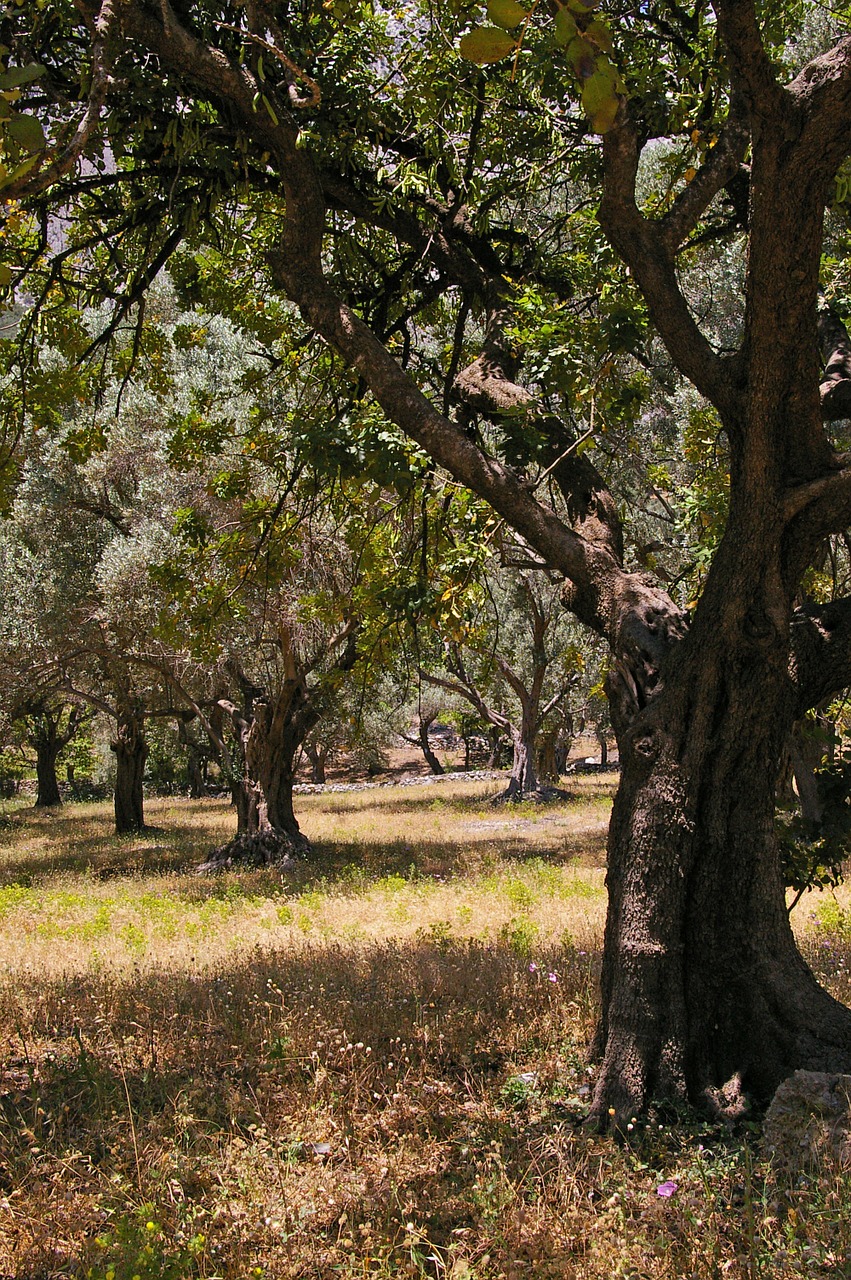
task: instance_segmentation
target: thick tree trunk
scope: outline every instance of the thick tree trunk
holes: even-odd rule
[[[619,735],[622,775],[610,826],[608,875],[609,905],[602,974],[602,1017],[595,1045],[600,1061],[593,1114],[604,1125],[613,1113],[624,1124],[653,1098],[704,1102],[723,1110],[737,1107],[743,1091],[763,1100],[796,1068],[846,1071],[851,1063],[851,1013],[821,989],[796,949],[786,909],[774,832],[775,794],[794,713],[784,643],[748,631],[753,620],[747,613],[737,638],[721,616],[685,642],[662,692]]]
[[[538,789],[538,781],[535,758],[535,734],[527,728],[512,731],[513,760],[511,777],[506,792],[507,797],[520,799],[524,793],[533,792]]]
[[[540,734],[536,752],[536,767],[539,780],[548,785],[555,785],[559,777],[559,771],[557,759],[557,748],[558,730],[549,730]]]
[[[144,735],[144,715],[139,709],[123,711],[118,720],[116,738],[110,745],[116,757],[116,777],[114,798],[115,826],[116,834],[126,834],[145,830],[143,789],[144,769],[148,750]]]
[[[233,840],[215,850],[199,870],[211,872],[233,864],[262,865],[286,862],[294,856],[309,853],[310,843],[300,830],[293,808],[293,792],[296,759],[307,735],[319,719],[319,712],[311,703],[310,694],[302,681],[286,682],[275,702],[252,696],[250,713],[232,711],[243,760],[243,775],[231,790],[237,811],[237,833]]]
[[[61,797],[56,770],[56,762],[62,744],[58,741],[55,733],[42,732],[36,736],[36,759],[37,793],[35,808],[55,807],[61,805]]]

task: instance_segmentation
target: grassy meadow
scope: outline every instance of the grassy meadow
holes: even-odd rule
[[[640,1117],[624,1143],[581,1127],[593,1078],[585,1054],[593,1025],[605,899],[605,832],[615,777],[602,775],[572,780],[569,800],[553,806],[492,807],[494,783],[456,782],[299,796],[297,810],[315,856],[292,874],[261,870],[198,878],[193,867],[232,832],[233,814],[222,801],[150,800],[144,836],[116,839],[108,805],[74,805],[50,814],[8,804],[0,828],[0,1277],[147,1280],[397,1276],[474,1280],[722,1277],[851,1276],[851,1178],[839,1168],[820,1168],[783,1180],[762,1159],[756,1122],[731,1131],[683,1113]],[[839,998],[850,1000],[851,908],[844,891],[807,897],[795,912],[808,959]]]

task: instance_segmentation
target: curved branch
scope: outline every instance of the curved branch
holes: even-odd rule
[[[69,142],[60,150],[54,149],[52,160],[47,153],[39,159],[35,168],[15,181],[3,186],[0,196],[4,201],[29,199],[43,192],[71,170],[79,159],[99,122],[111,85],[112,48],[116,23],[116,0],[103,0],[96,14],[80,0],[75,0],[76,7],[90,27],[92,38],[92,64],[91,81],[86,108]]]
[[[662,218],[660,224],[669,249],[675,252],[693,232],[713,200],[734,178],[740,170],[750,139],[750,133],[744,116],[743,103],[736,96],[731,103],[727,123],[712,149],[692,180],[677,197],[668,213]]]
[[[509,719],[498,712],[492,710],[483,700],[476,690],[459,682],[432,675],[420,668],[419,672],[420,678],[428,683],[444,689],[462,697],[473,705],[482,718],[496,727],[510,732],[512,727]]]
[[[633,275],[645,299],[653,322],[678,368],[725,415],[734,407],[733,383],[728,376],[728,363],[716,354],[694,319],[677,281],[674,247],[682,224],[686,229],[696,210],[686,202],[684,213],[676,215],[667,232],[662,224],[651,222],[640,213],[636,201],[636,182],[640,152],[639,139],[635,125],[626,115],[603,138],[604,173],[602,198],[598,212],[598,219],[606,235]]]

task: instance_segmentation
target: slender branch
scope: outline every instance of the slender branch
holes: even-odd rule
[[[431,684],[445,689],[462,697],[473,705],[484,720],[505,731],[510,731],[512,726],[508,718],[490,708],[474,688],[466,686],[460,682],[433,675],[420,668],[419,672],[420,678]]]
[[[672,207],[661,220],[663,235],[669,249],[675,252],[693,232],[714,198],[731,180],[739,170],[749,142],[749,132],[740,100],[734,99],[730,107],[727,123],[714,146],[692,180],[677,197]]]
[[[2,201],[29,199],[45,191],[73,168],[96,129],[112,82],[111,74],[112,52],[116,23],[116,9],[118,0],[104,0],[96,14],[81,0],[74,0],[75,5],[90,27],[92,38],[92,64],[91,81],[86,108],[69,142],[60,150],[47,151],[27,174],[4,186],[0,194]]]

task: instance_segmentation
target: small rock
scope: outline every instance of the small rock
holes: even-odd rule
[[[778,1087],[765,1118],[763,1130],[763,1148],[777,1170],[789,1174],[813,1169],[826,1158],[851,1167],[851,1075],[821,1073],[798,1070]]]

